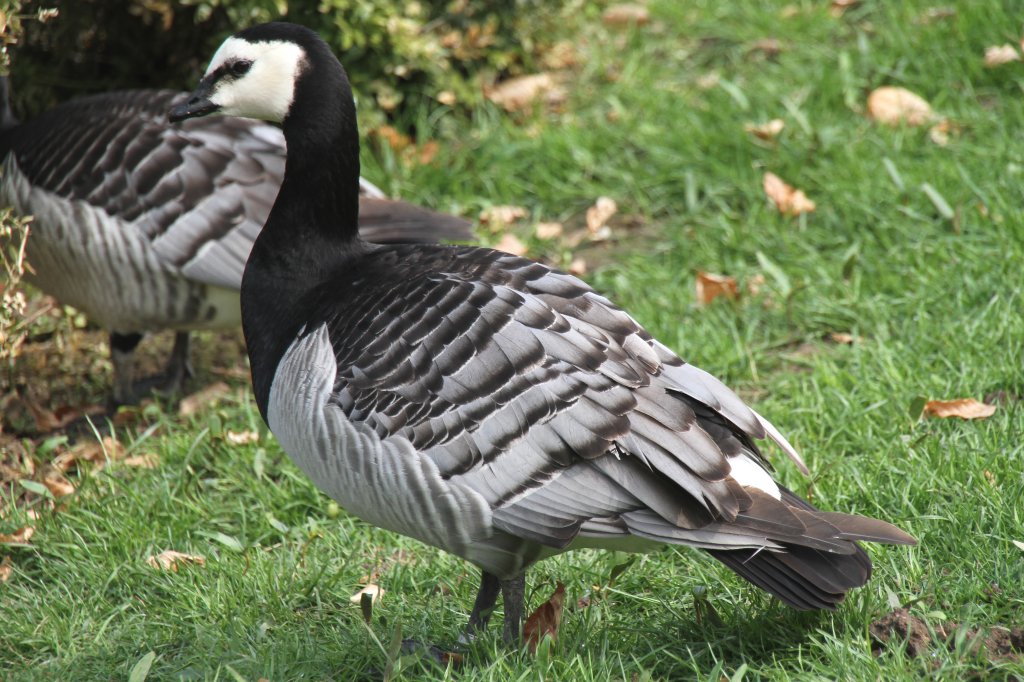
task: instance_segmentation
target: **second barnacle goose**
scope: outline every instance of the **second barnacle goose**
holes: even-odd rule
[[[134,397],[133,352],[145,332],[173,329],[178,331],[166,378],[170,389],[178,385],[187,372],[189,330],[229,328],[240,324],[238,292],[248,252],[272,205],[284,173],[285,145],[280,129],[259,121],[236,119],[203,119],[172,128],[165,112],[186,93],[163,90],[136,90],[109,93],[68,101],[19,126],[4,105],[6,127],[0,134],[0,157],[3,161],[0,200],[20,213],[35,216],[27,253],[31,282],[64,303],[78,308],[111,333],[115,402],[130,402]],[[465,240],[473,237],[466,220],[385,198],[380,190],[360,178],[360,232],[370,242]]]
[[[561,551],[588,546],[631,549],[671,543],[702,548],[743,577],[798,609],[832,609],[870,576],[871,562],[856,541],[913,544],[913,537],[884,521],[816,509],[773,480],[755,442],[768,436],[801,465],[799,457],[778,431],[711,375],[685,362],[651,336],[633,318],[578,279],[527,259],[484,248],[419,245],[369,245],[357,234],[359,144],[353,100],[344,70],[325,43],[312,30],[274,22],[244,30],[222,44],[190,99],[170,112],[175,121],[215,113],[281,121],[289,150],[283,187],[249,258],[242,284],[242,315],[258,407],[283,448],[323,490],[355,515],[451,552],[481,567],[483,580],[468,624],[471,632],[483,627],[500,591],[505,601],[505,639],[517,638],[523,606],[523,575],[532,563]]]

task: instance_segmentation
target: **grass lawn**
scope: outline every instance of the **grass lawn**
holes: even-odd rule
[[[563,106],[509,115],[491,107],[466,118],[424,111],[416,129],[442,146],[430,165],[409,164],[381,150],[364,149],[364,173],[391,193],[471,216],[492,204],[524,205],[531,215],[511,228],[534,254],[566,265],[582,257],[587,277],[686,359],[723,378],[790,437],[814,473],[806,480],[773,449],[781,480],[825,509],[867,514],[894,522],[920,539],[918,548],[870,546],[875,577],[833,613],[797,614],[696,551],[672,548],[641,557],[620,573],[626,555],[580,551],[538,564],[528,577],[529,609],[541,603],[561,580],[568,592],[559,640],[535,656],[502,648],[498,626],[471,647],[458,669],[387,653],[395,635],[450,645],[466,621],[477,583],[476,570],[447,555],[349,518],[291,465],[264,427],[242,377],[219,402],[184,418],[171,406],[149,406],[139,423],[114,428],[127,456],[155,454],[158,467],[83,467],[70,476],[77,490],[51,511],[40,496],[7,509],[0,534],[34,524],[30,542],[0,547],[13,571],[0,586],[0,677],[7,679],[124,679],[150,651],[155,654],[148,680],[379,679],[387,672],[406,679],[521,680],[1024,678],[1024,655],[984,645],[1003,629],[1024,627],[1024,548],[1024,471],[1024,62],[984,69],[985,48],[1020,41],[1021,15],[1015,2],[864,1],[836,18],[823,1],[742,2],[650,0],[651,24],[630,30],[603,27],[598,8],[585,7],[568,39],[576,52]],[[886,128],[864,116],[867,94],[882,84],[914,90],[953,125],[946,145],[931,140],[928,126]],[[570,233],[599,195],[617,200],[611,241],[578,245],[533,237],[535,221],[562,221]],[[917,399],[987,398],[999,407],[987,420],[913,419],[909,407]],[[761,189],[765,170],[808,193],[818,210],[796,218],[781,216]],[[912,653],[901,635],[876,644],[871,623],[904,606],[931,642]],[[735,276],[744,295],[698,306],[693,287],[698,270]],[[368,628],[349,599],[369,577],[386,591]],[[158,572],[145,559],[166,549],[204,556],[205,564]],[[744,124],[783,119],[779,137],[766,141],[744,132]],[[196,388],[216,379],[201,358]],[[251,431],[260,440],[236,445],[228,434]],[[202,340],[206,355],[217,353],[221,336]],[[834,331],[855,336],[852,345],[832,341]]]

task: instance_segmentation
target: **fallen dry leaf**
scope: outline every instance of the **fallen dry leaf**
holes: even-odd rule
[[[830,10],[831,15],[835,17],[840,17],[849,9],[859,4],[860,0],[832,0]]]
[[[758,40],[751,44],[750,49],[751,52],[760,52],[766,57],[770,59],[775,57],[781,53],[783,49],[782,43],[777,38],[766,38]]]
[[[828,336],[830,340],[837,344],[848,345],[854,344],[857,339],[854,335],[844,332],[830,332]]]
[[[650,13],[648,9],[642,5],[636,4],[619,4],[608,7],[602,14],[602,21],[606,26],[619,27],[633,25],[639,26],[648,24],[650,21]]]
[[[34,526],[26,526],[16,530],[11,534],[0,534],[0,544],[27,544],[33,536],[35,532]]]
[[[545,635],[551,636],[552,640],[557,639],[561,620],[565,595],[565,585],[559,581],[554,592],[550,598],[536,609],[527,619],[523,628],[523,637],[531,653],[536,653],[537,646]]]
[[[588,231],[593,234],[597,233],[617,211],[617,205],[615,201],[609,197],[603,196],[597,199],[594,205],[588,208],[586,215],[586,222]]]
[[[541,55],[542,64],[546,69],[557,70],[562,70],[570,68],[579,63],[580,58],[578,53],[576,44],[570,40],[563,40],[557,42],[553,45]]]
[[[554,222],[540,222],[535,227],[535,235],[541,239],[554,239],[560,237],[563,233],[563,227],[562,223]]]
[[[763,187],[766,194],[775,204],[780,213],[789,216],[794,216],[815,211],[817,205],[806,196],[803,191],[793,188],[771,172],[765,172],[763,180]]]
[[[178,414],[182,417],[189,417],[214,404],[231,392],[230,386],[223,382],[216,382],[182,399],[179,405]]]
[[[930,140],[939,146],[945,146],[949,143],[951,134],[958,132],[960,128],[947,119],[943,119],[934,125],[929,130],[929,136]]]
[[[259,434],[257,431],[249,430],[238,432],[228,430],[225,435],[225,438],[228,443],[235,445],[244,445],[254,443],[259,441]]]
[[[98,467],[102,467],[107,459],[116,460],[123,457],[125,449],[121,443],[109,435],[103,437],[101,441],[92,440],[78,443],[67,452],[61,455],[60,464],[62,469],[67,470],[73,462],[87,461]]]
[[[499,226],[511,224],[527,216],[528,212],[524,207],[508,205],[497,205],[483,210],[479,215],[479,223]]]
[[[440,148],[439,142],[435,140],[429,140],[418,147],[416,158],[420,165],[429,165],[434,159]]]
[[[362,588],[350,597],[350,602],[357,605],[360,605],[364,594],[370,595],[371,601],[374,605],[382,598],[385,593],[385,591],[376,584],[368,584]]]
[[[75,490],[74,486],[62,476],[55,475],[45,477],[43,483],[53,496],[57,499],[73,494]]]
[[[205,557],[198,555],[193,555],[179,552],[172,550],[165,550],[159,554],[147,557],[146,562],[153,568],[159,570],[169,570],[177,573],[179,566],[192,563],[202,566],[205,565]]]
[[[367,134],[371,138],[377,138],[387,143],[389,147],[396,152],[400,152],[404,150],[412,144],[412,139],[392,126],[387,125],[383,125],[378,127],[370,129]]]
[[[744,125],[745,132],[749,133],[763,140],[770,140],[775,138],[785,128],[785,122],[781,119],[774,119],[762,124],[755,124],[749,123]]]
[[[928,401],[925,405],[923,412],[929,416],[940,418],[959,418],[968,420],[989,418],[997,410],[996,406],[983,403],[971,398],[945,401],[939,400]]]
[[[721,78],[719,73],[715,71],[711,71],[701,75],[696,80],[697,87],[702,90],[709,90],[715,87],[719,84]]]
[[[696,298],[698,303],[702,305],[708,305],[717,298],[723,296],[731,300],[738,298],[739,293],[736,280],[732,277],[698,271],[696,278]]]
[[[746,285],[747,292],[752,296],[758,296],[762,287],[765,283],[766,279],[763,274],[758,273],[747,280]]]
[[[950,19],[956,16],[957,12],[955,8],[951,7],[933,7],[927,9],[915,19],[915,23],[922,25],[926,25]]]
[[[545,101],[549,104],[555,104],[565,99],[565,91],[559,85],[556,79],[551,73],[542,72],[535,74],[525,75],[509,79],[496,85],[485,92],[487,99],[510,112],[526,109],[543,96]]]
[[[868,96],[867,105],[867,112],[869,117],[882,123],[895,126],[904,123],[913,126],[923,125],[933,120],[934,115],[928,102],[913,92],[901,87],[884,86],[875,90]]]
[[[995,68],[1002,65],[1013,62],[1020,61],[1021,57],[1016,48],[1010,44],[1005,44],[1000,46],[993,46],[986,48],[984,56],[984,66],[987,68]]]
[[[524,256],[528,251],[527,247],[516,235],[509,233],[505,233],[496,245],[495,250],[502,251],[517,256]]]
[[[0,583],[8,582],[13,572],[13,568],[10,556],[5,556],[0,564]]]
[[[586,261],[582,258],[577,257],[571,261],[568,267],[568,273],[577,276],[583,276],[587,271],[587,266]]]
[[[143,468],[155,468],[159,463],[158,455],[154,453],[145,453],[145,454],[128,457],[122,460],[121,464],[125,466]]]

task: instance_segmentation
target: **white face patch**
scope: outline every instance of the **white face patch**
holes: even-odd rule
[[[726,458],[730,465],[732,478],[743,487],[752,487],[762,491],[776,499],[781,499],[781,494],[777,485],[768,473],[759,465],[744,454],[741,454]]]
[[[219,106],[221,114],[254,118],[281,123],[287,114],[294,98],[295,85],[305,60],[305,52],[298,44],[287,41],[248,42],[235,36],[226,40],[217,51],[211,61],[206,73],[210,74],[226,64],[243,60],[251,63],[251,68],[242,76],[222,78],[215,86],[209,100]]]

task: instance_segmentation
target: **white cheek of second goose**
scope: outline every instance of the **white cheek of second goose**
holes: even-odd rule
[[[817,510],[773,480],[755,442],[770,437],[805,471],[798,455],[778,431],[714,377],[680,359],[629,315],[580,280],[533,261],[484,248],[422,245],[371,246],[357,236],[359,145],[352,94],[343,67],[316,33],[295,25],[274,22],[244,30],[223,44],[190,100],[170,112],[174,120],[215,113],[265,117],[282,123],[288,150],[285,178],[279,196],[249,258],[242,283],[242,314],[258,407],[284,449],[318,486],[352,513],[366,520],[462,556],[482,569],[481,586],[469,620],[468,635],[483,628],[500,591],[505,601],[504,637],[517,639],[523,606],[523,576],[529,565],[552,554],[583,546],[642,549],[666,543],[696,546],[796,609],[832,609],[870,577],[871,563],[856,541],[913,545],[914,538],[882,520]]]

